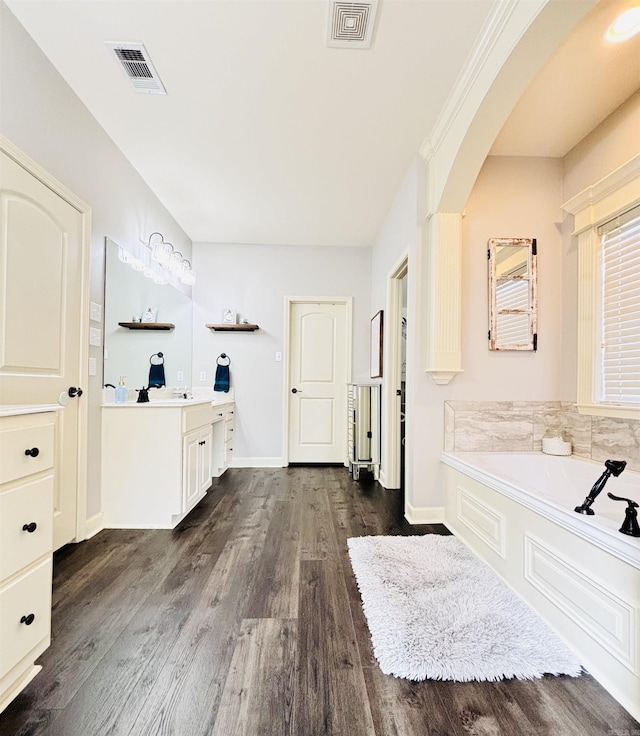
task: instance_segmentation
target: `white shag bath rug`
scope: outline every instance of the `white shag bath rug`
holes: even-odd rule
[[[456,537],[431,534],[423,536],[373,536],[348,539],[349,554],[360,592],[376,658],[385,674],[412,680],[493,681],[509,678],[532,679],[548,674],[581,675],[581,665],[576,657],[525,602],[505,585],[490,568],[463,545]]]

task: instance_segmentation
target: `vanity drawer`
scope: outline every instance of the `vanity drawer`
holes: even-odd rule
[[[54,457],[54,442],[55,424],[50,420],[45,424],[41,421],[35,420],[32,426],[12,426],[10,422],[3,422],[0,426],[0,484],[12,481],[53,467]]]
[[[208,424],[212,424],[216,418],[216,414],[212,409],[211,405],[209,403],[205,404],[184,408],[183,407],[182,424],[182,432],[187,433],[193,430]]]
[[[223,421],[225,420],[226,416],[225,408],[218,406],[212,406],[213,420],[214,422]]]
[[[50,639],[50,621],[52,574],[52,560],[48,558],[26,574],[0,589],[0,640],[2,644],[0,651],[0,679],[37,645],[44,639]]]
[[[0,580],[3,580],[52,550],[53,505],[54,479],[52,474],[0,494]]]

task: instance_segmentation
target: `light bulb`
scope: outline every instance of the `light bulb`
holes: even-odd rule
[[[181,253],[177,251],[173,251],[170,258],[167,268],[174,274],[178,274],[183,267],[182,265],[183,261],[183,257]]]
[[[631,38],[640,31],[640,6],[634,6],[623,12],[611,25],[606,33],[606,39],[611,42],[620,42]]]

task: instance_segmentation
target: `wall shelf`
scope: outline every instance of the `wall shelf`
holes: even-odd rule
[[[206,324],[206,328],[207,327],[215,331],[227,331],[250,332],[258,330],[259,326],[255,324]]]
[[[132,330],[171,330],[175,328],[175,324],[171,323],[143,322],[119,322],[118,325]]]

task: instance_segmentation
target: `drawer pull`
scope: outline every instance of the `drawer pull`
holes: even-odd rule
[[[24,524],[22,528],[23,531],[27,531],[28,533],[32,533],[36,530],[37,526],[36,522],[32,522],[28,524]]]
[[[35,619],[35,614],[31,613],[26,616],[22,616],[19,623],[23,623],[28,626],[32,624],[33,623]]]
[[[26,456],[30,456],[34,458],[38,456],[40,451],[39,452],[39,448],[35,447],[34,448],[28,449],[25,450],[25,454]]]
[[[206,444],[206,440],[204,440],[197,443],[201,446],[202,446]]]

